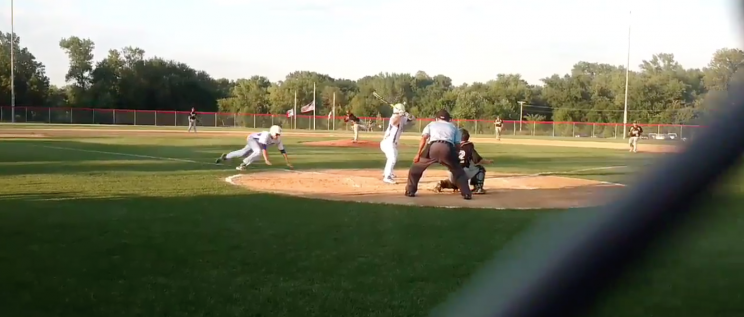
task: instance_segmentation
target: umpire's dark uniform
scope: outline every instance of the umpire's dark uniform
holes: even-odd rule
[[[445,110],[441,110],[437,115],[436,121],[428,124],[424,129],[421,136],[427,141],[426,145],[420,150],[418,155],[419,159],[415,160],[409,171],[407,185],[405,194],[410,197],[414,197],[417,191],[419,182],[425,170],[431,165],[435,163],[439,163],[447,167],[453,175],[464,199],[472,199],[472,193],[466,176],[457,156],[459,146],[462,136],[460,131],[456,126],[449,122],[451,118],[450,114]]]

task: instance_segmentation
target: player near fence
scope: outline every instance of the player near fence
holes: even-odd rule
[[[643,132],[643,130],[641,126],[640,126],[635,122],[634,122],[628,131],[629,141],[629,152],[632,152],[636,153],[637,149],[638,141]]]
[[[361,124],[361,120],[357,117],[349,110],[347,110],[346,117],[344,118],[344,122],[349,123],[347,122],[351,122],[354,134],[353,140],[354,144],[358,142],[358,134],[360,129],[365,130],[367,130],[367,126]]]
[[[497,116],[494,122],[495,128],[495,133],[498,141],[499,140],[500,141],[503,124],[503,120],[499,117],[501,116]]]
[[[468,183],[468,179],[462,166],[459,162],[458,155],[462,138],[460,130],[450,122],[451,117],[447,110],[442,110],[438,112],[435,121],[430,123],[423,129],[418,151],[409,172],[405,195],[409,197],[414,197],[418,189],[418,184],[425,170],[434,163],[438,163],[445,166],[451,172],[463,198],[467,200],[472,199],[472,193]]]
[[[192,106],[191,111],[188,117],[189,123],[188,131],[186,132],[191,132],[193,128],[193,132],[196,133],[197,131],[197,120],[198,120],[196,111],[195,110]]]
[[[246,139],[246,144],[243,148],[226,154],[222,154],[215,162],[215,164],[219,164],[225,161],[235,158],[244,158],[242,163],[235,169],[240,170],[244,170],[261,155],[262,155],[266,165],[272,165],[269,159],[267,148],[272,145],[276,145],[285,160],[286,164],[289,168],[294,168],[291,164],[281,139],[282,130],[280,126],[274,125],[269,130],[250,134]]]
[[[493,161],[485,159],[477,152],[473,143],[469,141],[470,135],[466,129],[461,129],[461,138],[460,149],[458,153],[459,164],[463,167],[467,178],[470,180],[470,185],[473,186],[473,194],[485,194],[486,192],[483,187],[485,182],[486,170],[483,164],[489,164]],[[444,189],[460,190],[455,180],[453,172],[449,172],[448,179],[440,180],[435,186],[433,190],[436,192],[440,192]]]

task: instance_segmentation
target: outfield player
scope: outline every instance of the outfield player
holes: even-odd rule
[[[643,130],[635,121],[631,127],[630,127],[628,132],[629,138],[629,152],[637,152],[637,147],[638,141],[643,132]]]
[[[259,132],[250,134],[246,140],[247,145],[243,148],[226,154],[222,154],[214,163],[219,164],[224,161],[240,157],[244,158],[243,161],[236,169],[241,171],[246,169],[253,161],[257,159],[259,155],[262,155],[266,165],[272,165],[269,159],[267,148],[272,145],[276,145],[280,152],[283,156],[288,167],[293,168],[290,162],[284,146],[280,138],[282,131],[281,126],[275,125],[268,131]]]
[[[189,123],[188,131],[186,132],[191,132],[193,128],[193,132],[196,133],[197,131],[197,120],[198,122],[197,114],[195,110],[196,109],[192,107],[191,111],[188,117]]]
[[[458,155],[459,163],[463,168],[467,177],[470,181],[470,185],[474,187],[472,191],[475,194],[485,194],[484,186],[486,170],[482,165],[491,163],[493,161],[482,158],[478,152],[476,151],[473,143],[469,141],[470,136],[468,131],[465,129],[461,129],[461,138],[460,149]],[[444,189],[448,189],[459,190],[452,172],[449,172],[449,177],[447,179],[439,181],[435,186],[434,191],[440,192]]]

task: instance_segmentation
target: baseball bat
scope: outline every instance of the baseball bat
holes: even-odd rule
[[[391,106],[391,107],[394,105],[383,98],[383,97],[376,92],[373,92],[373,96],[375,97],[379,100]]]

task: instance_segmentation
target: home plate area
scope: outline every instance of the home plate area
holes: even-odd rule
[[[412,198],[404,196],[407,170],[399,170],[395,172],[397,185],[382,183],[381,170],[355,170],[328,169],[322,170],[298,171],[294,170],[268,171],[237,175],[230,178],[230,182],[253,191],[272,193],[327,200],[455,208],[528,209],[568,208],[587,207],[599,205],[610,199],[623,185],[611,184],[591,180],[554,176],[499,174],[489,172],[485,183],[486,195],[474,195],[473,200],[465,200],[457,193],[447,189],[437,193],[432,190],[438,181],[447,177],[446,170],[431,169],[426,171],[420,182],[417,196]]]

